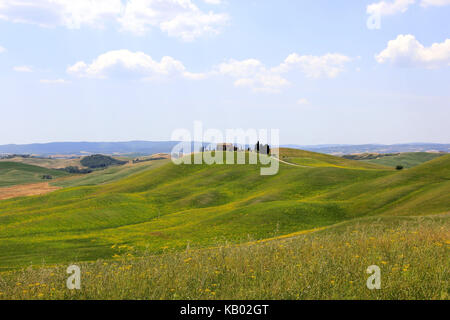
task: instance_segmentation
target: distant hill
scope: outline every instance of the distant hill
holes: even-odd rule
[[[450,153],[450,144],[419,143],[411,143],[407,144],[381,145],[377,144],[355,145],[311,145],[307,146],[297,145],[285,145],[281,147],[299,149],[322,153],[337,155],[343,155],[365,153],[393,153],[416,152],[443,152]]]
[[[0,154],[26,154],[49,155],[76,155],[99,154],[137,154],[148,155],[158,153],[169,153],[178,142],[170,141],[162,141],[158,142],[148,141],[131,141],[129,142],[60,142],[37,144],[32,144],[18,145],[12,144],[0,146]]]
[[[71,155],[78,156],[82,155],[103,154],[113,155],[114,154],[129,154],[137,157],[159,153],[170,153],[175,145],[179,143],[178,141],[131,141],[127,142],[62,142],[16,145],[17,144],[0,145],[0,154],[30,154],[47,156],[52,155],[63,155],[67,156]],[[299,145],[284,145],[281,147],[299,149],[321,153],[339,155],[361,153],[392,153],[415,152],[450,152],[450,144],[414,143],[408,144],[384,145],[371,144],[363,145],[311,145],[307,146]],[[204,142],[204,146],[209,145]]]
[[[350,155],[342,156],[347,159],[360,160],[366,162],[388,166],[392,167],[401,166],[405,168],[411,168],[441,156],[446,155],[446,153],[414,152],[409,153],[375,154],[362,154]]]

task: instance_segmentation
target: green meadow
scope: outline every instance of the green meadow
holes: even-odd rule
[[[69,175],[61,170],[50,169],[38,166],[15,162],[8,162],[0,161],[0,187],[5,187],[23,184],[40,182],[47,181],[42,179],[43,175],[49,175],[55,178],[63,177]]]
[[[395,167],[399,165],[405,168],[411,168],[444,155],[443,153],[438,153],[414,152],[409,153],[402,153],[397,155],[389,156],[384,156],[377,159],[363,160],[366,162],[371,163],[393,167]]]
[[[448,281],[448,213],[450,211],[450,155],[439,157],[408,170],[398,171],[385,166],[298,150],[281,149],[282,162],[277,176],[260,176],[261,165],[176,165],[166,160],[144,164],[133,170],[112,168],[81,177],[78,180],[64,179],[61,185],[65,188],[46,195],[0,201],[0,268],[5,272],[0,275],[0,290],[6,298],[35,298],[41,291],[21,288],[7,289],[18,275],[45,279],[46,286],[52,286],[49,274],[62,275],[59,269],[72,263],[82,264],[93,275],[111,272],[119,267],[121,276],[110,283],[117,289],[107,290],[109,285],[90,277],[89,288],[78,296],[55,289],[52,296],[45,292],[44,298],[447,298],[448,286],[437,280],[445,278]],[[403,285],[397,281],[389,292],[384,291],[383,296],[353,290],[351,285],[364,281],[365,268],[383,261],[396,269],[413,263],[390,255],[407,256],[414,262],[414,267],[400,268],[413,271],[411,273],[400,273],[414,289],[431,277],[430,289],[407,293],[396,290]],[[298,290],[318,279],[311,290],[303,294]],[[211,272],[219,271],[216,277],[204,279],[204,268]],[[235,281],[245,276],[249,278],[239,288]],[[350,272],[344,279],[332,279],[338,276],[337,272]],[[192,265],[183,261],[192,261],[193,267],[186,272],[183,268]],[[367,250],[374,243],[374,253],[369,255]],[[308,260],[319,270],[313,270],[308,267]],[[411,246],[417,246],[420,250],[408,251]],[[169,283],[169,276],[180,282]],[[106,179],[101,175],[110,174],[113,179]],[[135,283],[133,288],[122,283]],[[363,258],[353,261],[352,255]],[[248,261],[248,267],[238,261]],[[255,278],[247,272],[254,270]],[[354,234],[349,229],[361,230]],[[345,290],[336,290],[345,284]],[[323,275],[316,274],[324,268]],[[23,267],[29,271],[17,271]],[[392,273],[393,281],[398,273]],[[417,236],[426,232],[426,237]]]

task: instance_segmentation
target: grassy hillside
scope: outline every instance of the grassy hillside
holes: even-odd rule
[[[382,165],[386,166],[395,167],[399,164],[405,168],[411,168],[444,155],[446,154],[438,153],[414,152],[416,153],[402,153],[397,155],[381,157],[377,159],[364,160],[365,162]]]
[[[360,161],[356,161],[330,155],[294,149],[280,148],[281,159],[287,162],[295,164],[304,166],[317,167],[331,167],[342,168],[365,169],[388,169],[382,165],[373,164]]]
[[[49,175],[55,178],[66,176],[69,174],[59,170],[50,169],[37,166],[14,162],[0,162],[0,187],[4,187],[22,184],[40,182],[44,181],[42,178],[43,175]]]
[[[80,163],[80,158],[66,159],[47,158],[29,157],[16,157],[8,159],[0,159],[0,163],[3,162],[17,162],[36,166],[43,167],[51,169],[57,169],[64,168],[69,166],[73,166],[82,167]]]
[[[87,186],[91,186],[109,183],[116,181],[137,173],[150,169],[156,168],[168,163],[171,160],[154,160],[156,161],[134,164],[129,164],[121,166],[114,166],[103,170],[97,171],[93,171],[92,173],[85,175],[78,175],[74,177],[71,177],[52,182],[51,181],[51,185],[66,188],[70,187]]]
[[[68,188],[44,196],[10,200],[0,202],[0,267],[11,268],[33,264],[110,259],[120,253],[120,246],[133,247],[133,255],[140,255],[144,252],[160,253],[169,248],[175,250],[212,246],[227,242],[239,243],[251,239],[266,239],[304,230],[314,229],[369,215],[424,215],[448,212],[450,207],[450,156],[441,157],[416,168],[402,172],[370,164],[307,152],[291,150],[282,150],[281,159],[303,162],[315,160],[328,165],[298,167],[282,163],[279,174],[274,176],[261,176],[257,165],[176,165],[169,163],[105,185]]]
[[[0,273],[0,299],[209,299],[449,299],[450,275],[450,260],[446,259],[450,245],[450,214],[436,216],[420,217],[398,217],[366,218],[341,224],[318,231],[311,231],[298,235],[277,238],[262,242],[253,242],[237,246],[226,246],[203,250],[187,250],[176,254],[166,250],[164,255],[129,258],[135,252],[131,246],[123,246],[114,260],[80,264],[82,275],[81,291],[70,291],[66,289],[66,265]],[[369,265],[378,265],[381,269],[381,290],[367,290],[366,283],[368,276],[366,270]]]

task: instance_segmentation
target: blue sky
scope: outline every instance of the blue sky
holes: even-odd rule
[[[194,120],[201,120],[205,128],[255,128],[280,129],[281,143],[306,144],[359,143],[450,142],[450,0],[370,0],[313,1],[179,0],[62,0],[50,1],[0,0],[0,144],[63,141],[169,140],[176,128],[192,128]],[[371,16],[379,23],[374,27],[366,24]]]

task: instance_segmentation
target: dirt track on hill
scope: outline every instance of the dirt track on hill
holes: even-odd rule
[[[20,185],[10,187],[6,187],[0,188],[0,200],[3,200],[12,198],[44,194],[60,189],[60,187],[50,186],[48,182],[44,182],[42,183],[36,183],[32,184]]]

